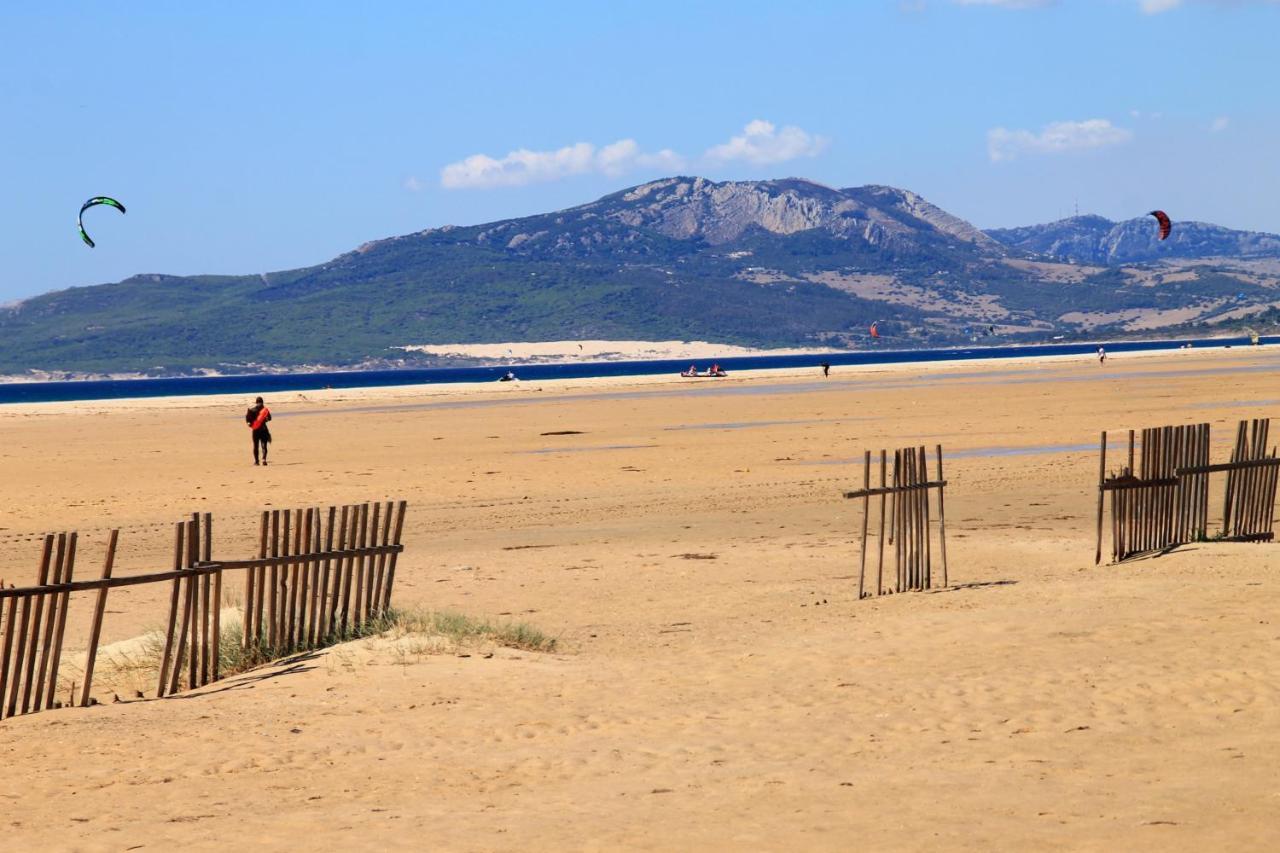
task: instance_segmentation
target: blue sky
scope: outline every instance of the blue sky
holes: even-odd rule
[[[1078,209],[1119,219],[1162,206],[1175,217],[1280,233],[1280,51],[1280,3],[1269,0],[870,0],[863,2],[619,2],[408,3],[8,4],[0,14],[0,164],[9,201],[0,214],[0,302],[59,288],[113,281],[137,273],[252,273],[316,264],[368,240],[450,223],[468,224],[567,207],[675,171],[726,180],[802,176],[839,187],[881,183],[910,189],[984,228],[1050,221]],[[81,245],[73,221],[82,200],[96,194],[114,195],[129,207],[126,217],[102,207],[87,214],[98,249]]]

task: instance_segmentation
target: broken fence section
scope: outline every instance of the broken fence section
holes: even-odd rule
[[[1277,488],[1277,475],[1280,471],[1280,463],[1275,448],[1267,452],[1270,418],[1239,422],[1231,460],[1224,468],[1227,472],[1222,534],[1224,539],[1256,542],[1274,540],[1274,519]]]
[[[1211,465],[1210,456],[1211,431],[1208,423],[1128,431],[1127,462],[1109,476],[1107,466],[1108,434],[1104,431],[1101,438],[1095,562],[1101,563],[1104,542],[1106,494],[1111,493],[1111,555],[1114,562],[1213,537],[1225,541],[1272,541],[1279,461],[1275,449],[1266,450],[1270,419],[1240,421],[1230,462]],[[1222,529],[1216,533],[1209,530],[1210,475],[1226,473]]]
[[[219,562],[212,558],[212,515],[196,514],[175,526],[172,570],[113,578],[118,531],[110,531],[100,579],[74,580],[78,536],[74,531],[44,536],[34,586],[20,588],[0,582],[0,719],[68,705],[89,705],[98,648],[109,590],[119,587],[158,583],[172,584],[156,693],[158,697],[221,679],[222,631],[221,611],[223,574],[228,571],[244,571],[246,590],[241,637],[246,655],[241,658],[253,664],[333,643],[361,631],[389,609],[407,504],[403,501],[330,507],[325,514],[317,509],[275,510],[262,513],[258,558]],[[64,703],[56,697],[67,618],[73,593],[95,592],[83,678],[78,697],[73,683]]]
[[[878,526],[874,594],[881,595],[886,593],[884,573],[886,544],[892,547],[893,572],[888,585],[888,592],[929,589],[934,586],[931,493],[936,493],[938,532],[937,536],[941,573],[941,587],[948,585],[945,530],[945,485],[942,448],[936,445],[936,479],[929,480],[925,447],[910,447],[893,451],[891,471],[887,450],[880,450],[878,486],[872,486],[873,463],[871,451],[864,452],[864,488],[844,493],[845,499],[862,499],[861,551],[858,594],[860,599],[870,594],[866,588],[868,540],[871,535],[872,503],[878,503]]]

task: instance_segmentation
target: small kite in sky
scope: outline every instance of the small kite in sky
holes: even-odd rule
[[[83,226],[83,213],[92,206],[104,205],[116,208],[122,213],[126,212],[125,206],[118,201],[109,197],[100,196],[88,199],[81,207],[78,218],[79,233],[83,241],[91,248],[95,246],[94,242],[88,235]]]

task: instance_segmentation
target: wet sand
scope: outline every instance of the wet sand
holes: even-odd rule
[[[230,680],[187,697],[60,711],[0,722],[4,845],[13,849],[221,848],[226,846],[432,849],[1273,849],[1280,844],[1280,579],[1280,548],[1206,542],[1121,566],[1092,566],[1099,431],[1210,420],[1220,462],[1237,419],[1270,414],[1255,403],[1280,398],[1280,351],[1231,349],[1124,357],[879,368],[765,372],[694,384],[661,377],[289,394],[274,400],[272,466],[253,468],[241,397],[0,407],[0,576],[28,582],[39,531],[76,527],[83,537],[79,576],[95,574],[107,528],[122,529],[117,575],[165,567],[173,523],[196,509],[215,513],[215,552],[238,558],[254,551],[256,510],[402,497],[410,503],[396,602],[528,622],[560,638],[559,652],[398,656],[368,641]],[[856,601],[858,513],[839,494],[860,484],[862,450],[941,441],[947,451],[950,590]],[[138,586],[112,593],[104,639],[123,642],[160,622],[166,589]],[[90,608],[74,603],[67,643],[82,645]]]

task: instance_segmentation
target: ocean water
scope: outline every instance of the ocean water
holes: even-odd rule
[[[0,384],[0,403],[75,401],[214,394],[269,394],[273,392],[495,381],[510,369],[522,381],[549,379],[676,374],[690,365],[690,359],[668,360],[595,362],[586,361],[556,364],[516,364],[486,367],[351,371],[118,380],[79,380]],[[853,365],[936,362],[970,359],[1002,359],[1049,355],[1093,355],[1101,344],[1113,355],[1128,352],[1175,350],[1190,342],[1196,348],[1248,347],[1249,340],[1227,338],[1085,343],[908,350],[871,350],[843,353],[777,356],[761,355],[698,360],[699,369],[706,369],[714,361],[728,372],[757,369],[815,367],[824,360],[834,367]],[[1280,343],[1280,337],[1264,337],[1262,344]],[[715,380],[690,380],[710,384]]]

